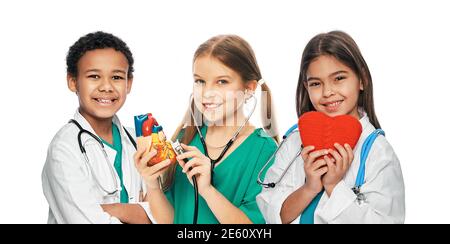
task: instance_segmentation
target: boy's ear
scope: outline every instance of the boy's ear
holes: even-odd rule
[[[127,93],[128,95],[131,91],[132,86],[133,82],[133,77],[129,78],[128,77],[127,84]]]
[[[69,90],[75,93],[77,93],[77,84],[76,77],[71,76],[73,75],[68,74],[67,77],[67,83]]]

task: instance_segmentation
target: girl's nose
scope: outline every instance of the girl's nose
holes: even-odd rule
[[[323,89],[323,97],[329,97],[333,95],[335,95],[334,89],[333,89],[332,85],[328,85],[324,84]]]
[[[211,89],[204,89],[202,93],[203,100],[204,99],[212,99],[219,95],[217,90]]]

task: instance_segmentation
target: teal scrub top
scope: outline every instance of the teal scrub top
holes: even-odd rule
[[[253,223],[260,224],[266,223],[256,203],[256,196],[262,191],[262,186],[257,183],[257,178],[260,171],[264,165],[277,148],[275,141],[262,129],[255,129],[255,131],[250,135],[214,169],[214,187],[231,202],[235,206],[242,210]],[[192,185],[188,180],[181,167],[177,165],[173,184],[166,194],[167,198],[174,208],[174,223],[179,224],[192,224],[194,211],[194,190]],[[203,198],[199,195],[198,224],[215,224],[219,223]],[[199,137],[197,134],[189,145],[197,147],[204,154],[204,150]],[[206,135],[207,128],[205,125],[201,130],[202,134]],[[267,170],[273,162],[273,159],[266,168],[262,175],[263,178]]]
[[[128,195],[127,191],[123,183],[122,159],[122,146],[120,133],[118,127],[114,124],[113,123],[112,129],[113,141],[113,145],[112,145],[106,141],[101,138],[100,138],[103,143],[111,148],[116,151],[116,154],[114,163],[114,167],[119,177],[122,190],[121,189],[120,198],[120,202],[123,203],[127,203],[129,202]]]
[[[302,214],[300,220],[300,224],[314,224],[314,215],[317,207],[324,192],[323,190],[318,194],[316,196],[311,202],[305,209]]]

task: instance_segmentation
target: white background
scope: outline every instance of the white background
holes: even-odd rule
[[[316,34],[337,29],[346,31],[357,41],[373,75],[376,111],[382,126],[401,161],[406,188],[407,223],[450,223],[449,196],[449,171],[450,167],[448,139],[450,82],[448,73],[450,52],[449,13],[448,1],[261,1],[230,0],[224,1],[111,1],[46,1],[19,1],[0,2],[0,109],[1,113],[0,124],[0,223],[43,223],[47,221],[48,206],[42,193],[41,172],[46,156],[47,147],[53,136],[72,116],[77,106],[77,97],[66,88],[65,56],[68,49],[79,37],[92,31],[101,30],[115,34],[128,43],[135,57],[135,83],[131,94],[119,114],[127,125],[132,126],[132,115],[153,112],[170,136],[181,119],[187,105],[192,83],[191,66],[193,53],[199,44],[216,34],[239,34],[253,46],[264,77],[273,91],[280,131],[284,131],[297,121],[295,109],[295,94],[301,54],[306,43]]]

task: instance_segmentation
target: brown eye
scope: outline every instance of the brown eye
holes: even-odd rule
[[[98,79],[101,77],[99,75],[93,74],[94,75],[89,75],[88,78],[94,79]]]
[[[334,79],[337,81],[340,81],[346,79],[346,77],[344,76],[338,76]]]
[[[113,76],[112,79],[115,80],[123,80],[125,79],[121,76]]]
[[[308,87],[316,87],[320,85],[320,83],[318,82],[310,82],[309,84],[308,82]]]
[[[218,80],[217,83],[221,85],[227,84],[230,83],[226,80],[225,80],[221,79],[223,80]]]

